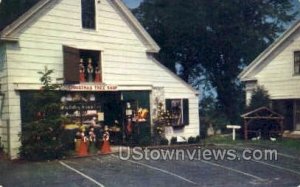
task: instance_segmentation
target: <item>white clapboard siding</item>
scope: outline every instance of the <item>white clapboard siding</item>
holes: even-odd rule
[[[21,131],[20,100],[19,92],[15,90],[15,84],[39,84],[40,75],[36,72],[43,70],[45,66],[54,70],[53,80],[63,77],[63,53],[62,49],[63,45],[84,49],[97,50],[101,51],[102,55],[103,81],[108,84],[125,85],[151,85],[154,87],[164,87],[165,98],[189,98],[190,124],[182,130],[174,131],[172,136],[195,136],[199,134],[198,96],[185,84],[171,73],[160,65],[150,56],[146,54],[147,47],[139,34],[128,22],[109,0],[101,0],[101,4],[97,4],[97,27],[96,31],[89,31],[81,28],[81,17],[80,0],[62,0],[56,5],[48,8],[41,17],[31,24],[26,29],[20,30],[19,43],[9,43],[7,46],[7,72],[4,77],[6,84],[2,89],[6,91],[7,98],[4,107],[3,116],[7,119],[11,119],[10,126],[13,127],[11,140],[11,152],[16,153],[19,144],[17,134]]]
[[[274,51],[274,55],[266,59],[266,64],[264,68],[262,68],[260,72],[256,74],[255,78],[258,80],[258,84],[264,86],[268,91],[270,95],[273,99],[281,99],[296,98],[300,98],[300,86],[299,82],[300,80],[300,76],[294,76],[294,51],[300,51],[300,39],[299,34],[294,34],[280,47]]]
[[[8,139],[7,132],[7,124],[6,122],[8,118],[9,120],[9,107],[8,100],[4,100],[3,102],[1,98],[2,111],[1,115],[0,116],[0,132],[1,142],[4,146],[4,148],[7,152],[8,147],[7,140]],[[0,43],[0,67],[1,89],[1,93],[5,95],[4,96],[5,98],[8,94],[7,89],[8,91],[7,83],[6,58],[7,60],[6,51],[6,45],[5,45],[2,43]]]

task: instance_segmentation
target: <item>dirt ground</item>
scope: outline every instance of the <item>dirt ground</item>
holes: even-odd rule
[[[256,186],[292,186],[296,187],[300,185],[300,156],[297,151],[288,151],[278,147],[277,160],[245,160],[241,159],[231,160],[214,159],[210,160],[199,159],[196,155],[185,155],[184,159],[163,159],[162,156],[155,160],[147,159],[135,160],[132,158],[128,160],[121,160],[120,155],[116,154],[61,160],[46,162],[32,162],[10,161],[0,160],[0,186],[6,187],[21,186],[109,186],[127,186],[193,186]],[[244,150],[263,150],[267,147],[263,145],[242,144],[228,145],[219,144],[214,146],[205,147],[193,146],[183,148],[190,151],[197,150],[226,150],[231,149],[237,151],[237,155],[241,155]]]

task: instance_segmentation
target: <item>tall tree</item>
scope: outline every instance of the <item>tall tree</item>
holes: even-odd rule
[[[212,0],[208,1],[204,0],[145,0],[138,8],[133,11],[137,17],[162,48],[157,57],[160,61],[173,71],[176,72],[176,64],[181,64],[181,69],[180,76],[185,80],[196,85],[200,85],[199,78],[204,76],[217,93],[217,101],[218,107],[227,117],[231,122],[235,122],[238,118],[243,99],[242,92],[242,86],[236,77],[244,66],[248,64],[263,50],[284,30],[284,26],[293,20],[296,14],[292,12],[292,3],[288,0]]]

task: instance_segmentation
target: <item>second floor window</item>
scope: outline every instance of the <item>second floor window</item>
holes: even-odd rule
[[[300,51],[296,51],[295,53],[294,51],[294,73],[295,75],[299,75],[300,73]]]
[[[92,83],[96,84],[98,83],[102,83],[102,77],[101,56],[101,52],[99,51],[87,50],[82,50],[66,46],[63,46],[64,69],[64,83],[67,84]]]
[[[95,0],[81,0],[82,19],[82,27],[86,29],[95,29],[96,27],[96,15],[95,4]]]

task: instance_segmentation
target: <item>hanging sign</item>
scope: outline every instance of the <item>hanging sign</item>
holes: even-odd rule
[[[79,84],[81,85],[65,85],[61,87],[61,90],[72,91],[115,91],[119,88],[118,87],[117,85],[105,85],[107,84],[99,85],[85,85]]]

